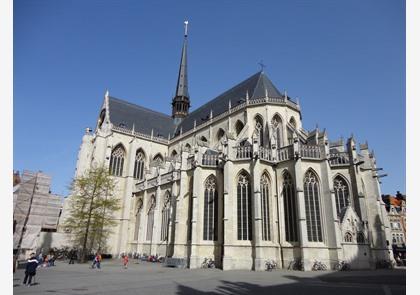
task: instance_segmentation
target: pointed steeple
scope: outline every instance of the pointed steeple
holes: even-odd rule
[[[173,98],[172,105],[173,106],[172,111],[172,117],[174,118],[174,122],[177,124],[184,118],[188,115],[188,113],[190,106],[190,102],[188,90],[187,62],[187,37],[188,21],[183,22],[185,26],[184,37],[184,41],[182,50],[181,59],[178,78],[175,97]]]

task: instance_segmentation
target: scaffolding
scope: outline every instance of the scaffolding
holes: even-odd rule
[[[41,230],[52,231],[56,230],[61,210],[62,203],[60,196],[52,194],[50,192],[51,177],[41,172],[33,172],[25,170],[22,175],[22,180],[14,196],[14,229],[13,246],[15,255],[27,256],[27,251],[34,251],[37,244],[37,238],[39,237]]]

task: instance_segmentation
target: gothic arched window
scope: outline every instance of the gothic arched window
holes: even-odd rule
[[[317,177],[313,171],[310,170],[306,172],[304,180],[304,192],[305,206],[307,229],[308,241],[313,242],[323,242],[321,223],[320,201],[319,186],[319,182]]]
[[[344,241],[350,243],[352,242],[353,238],[351,233],[350,232],[346,232],[344,237]]]
[[[237,190],[237,228],[238,240],[252,240],[252,219],[251,196],[251,186],[249,177],[246,173],[242,172],[238,177]]]
[[[207,138],[205,136],[201,136],[200,139],[202,142],[207,142]]]
[[[283,129],[282,125],[282,121],[279,115],[276,114],[273,118],[272,121],[272,123],[274,134],[276,141],[277,148],[280,148],[282,145],[283,147],[283,142],[282,129]]]
[[[340,176],[336,176],[334,180],[334,186],[335,200],[336,204],[337,216],[339,216],[343,209],[349,206],[350,201],[349,200],[349,188],[344,178]]]
[[[264,173],[261,178],[260,184],[261,186],[261,204],[262,226],[262,240],[268,241],[271,240],[270,229],[270,215],[269,200],[270,182],[268,176]]]
[[[162,211],[161,233],[161,241],[167,241],[168,239],[169,224],[170,214],[170,206],[171,194],[168,192],[166,192],[164,198],[164,203]]]
[[[218,222],[218,203],[217,184],[215,176],[211,175],[206,180],[204,184],[204,209],[203,232],[203,240],[217,240]]]
[[[154,156],[153,161],[156,164],[154,165],[160,166],[163,162],[163,158],[161,154],[158,154]]]
[[[136,179],[143,179],[144,174],[145,156],[142,150],[140,148],[136,153],[134,166],[134,170],[133,177]]]
[[[264,125],[263,120],[258,114],[255,118],[255,130],[258,137],[259,146],[263,146],[264,144]]]
[[[117,145],[114,149],[111,154],[109,169],[109,173],[112,175],[117,176],[122,176],[124,163],[125,151],[124,147],[121,145]]]
[[[289,121],[289,122],[296,130],[296,128],[297,124],[296,126],[296,121],[294,117],[291,117]]]
[[[244,127],[244,125],[242,121],[238,120],[235,124],[236,137],[237,136],[238,136]]]
[[[282,188],[284,210],[285,214],[284,213],[285,223],[285,231],[286,241],[290,242],[294,242],[298,241],[297,213],[296,198],[293,180],[289,172],[285,171],[283,174],[283,190]]]
[[[358,244],[362,244],[365,243],[365,237],[363,233],[362,232],[358,232],[357,235],[357,242]]]
[[[220,128],[217,133],[216,138],[217,136],[217,141],[220,141],[225,134],[225,131],[224,130]]]
[[[156,200],[154,195],[152,195],[149,202],[149,205],[147,217],[147,225],[146,240],[152,240],[153,235],[154,217],[155,208],[156,204]]]
[[[136,241],[138,240],[139,230],[140,224],[141,212],[143,205],[143,201],[144,200],[140,199],[139,200],[136,212],[135,219],[134,237],[135,242]]]

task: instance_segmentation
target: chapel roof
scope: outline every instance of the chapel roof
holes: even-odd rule
[[[214,117],[228,110],[230,101],[232,108],[246,101],[247,92],[250,101],[260,98],[264,98],[266,95],[271,98],[283,98],[284,96],[273,84],[264,72],[260,71],[226,91],[192,112],[184,119],[179,124],[176,129],[177,136],[181,128],[184,133],[194,127],[194,121],[196,121],[196,127],[206,122],[210,117],[210,112],[212,112],[213,117]]]
[[[177,125],[175,125],[172,117],[166,114],[149,109],[114,97],[109,96],[109,111],[111,123],[115,126],[124,128],[130,130],[134,127],[135,131],[144,134],[150,134],[153,128],[154,135],[166,138],[170,135],[174,138],[174,134],[179,135],[181,129],[185,132],[194,128],[194,121],[196,121],[196,126],[203,124],[209,119],[211,111],[214,117],[228,110],[230,102],[232,108],[246,101],[247,93],[250,101],[266,97],[266,95],[271,98],[284,98],[284,96],[273,84],[264,72],[260,71],[226,91],[192,112]],[[290,100],[290,96],[286,99]]]
[[[159,137],[168,138],[168,135],[172,133],[175,127],[172,117],[166,114],[155,111],[117,98],[109,96],[109,108],[110,120],[113,125],[117,127],[121,127],[130,130],[134,127],[135,131],[144,134],[151,134],[153,129],[154,136]]]

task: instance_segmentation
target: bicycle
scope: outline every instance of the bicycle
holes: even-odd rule
[[[293,260],[289,263],[288,270],[299,270],[299,271],[303,270],[303,264],[301,259],[299,258],[297,258]]]
[[[211,258],[205,258],[201,266],[201,268],[215,268],[215,263],[213,259]]]
[[[340,271],[348,271],[352,268],[350,268],[350,264],[343,260],[341,261],[339,261],[334,267],[335,270]]]
[[[267,271],[272,271],[272,270],[277,268],[277,262],[276,264],[275,260],[268,260],[265,262],[266,270]]]
[[[395,263],[390,260],[388,260],[382,259],[384,260],[377,261],[376,264],[376,269],[393,269],[395,267]]]
[[[322,271],[327,270],[327,268],[325,264],[319,261],[315,260],[315,261],[312,267],[312,271]]]

